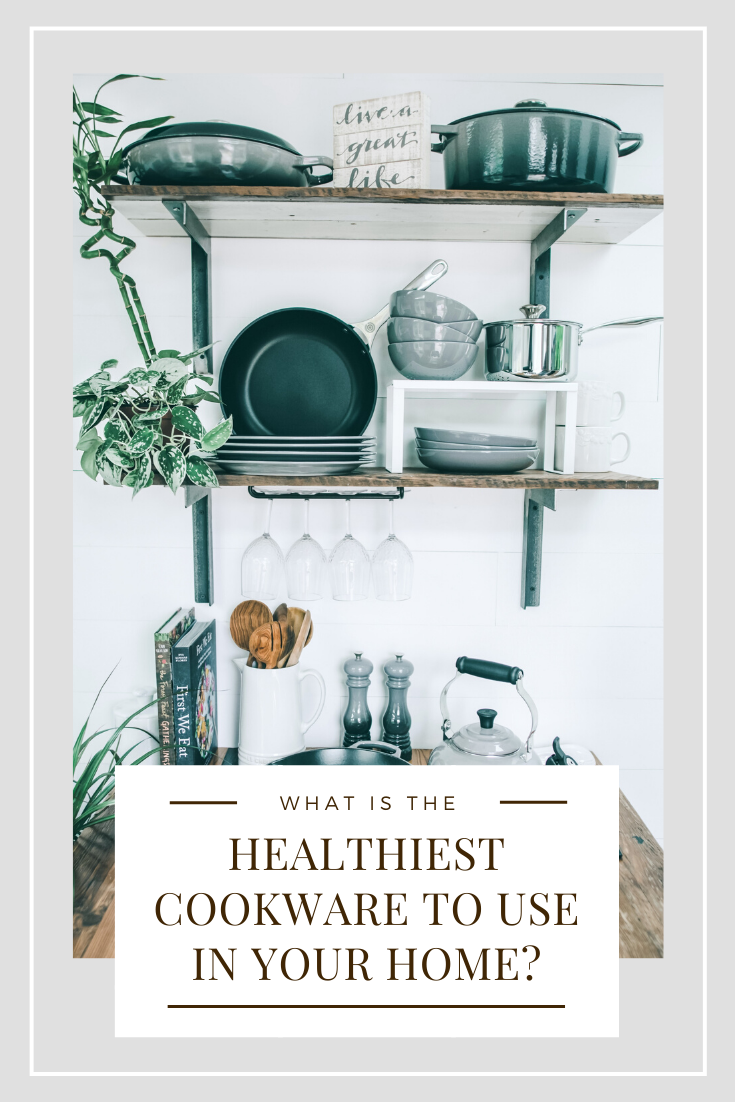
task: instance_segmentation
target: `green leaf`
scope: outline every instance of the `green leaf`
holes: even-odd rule
[[[81,104],[82,108],[89,113],[103,116],[114,115],[119,115],[118,111],[106,107],[98,103],[95,103],[91,101],[82,101]]]
[[[133,425],[137,428],[159,426],[164,412],[160,410],[155,412],[149,412],[136,415],[132,418]]]
[[[132,124],[126,127],[121,131],[119,136],[120,138],[127,133],[138,130],[161,126],[175,116],[164,116],[158,118],[147,120]]]
[[[160,350],[157,354],[157,358],[179,358],[180,354],[177,350],[166,349]]]
[[[94,132],[97,137],[114,138],[115,136],[114,134],[98,129],[95,126]]]
[[[98,435],[96,429],[93,428],[81,433],[76,444],[76,450],[84,451],[93,446],[97,446],[103,442]]]
[[[188,407],[182,405],[178,405],[173,407],[171,411],[173,424],[179,429],[197,441],[201,441],[205,432],[204,427],[196,414]]]
[[[225,443],[232,433],[233,427],[233,422],[232,415],[205,433],[201,440],[201,447],[208,451],[215,451]]]
[[[196,485],[205,486],[219,486],[217,477],[215,473],[209,465],[202,459],[196,456],[192,456],[187,459],[187,475],[190,481]]]
[[[96,481],[98,473],[96,458],[96,453],[101,443],[98,438],[97,443],[93,444],[88,448],[84,450],[81,459],[81,468],[91,479]]]
[[[112,442],[106,447],[105,459],[114,466],[129,469],[134,466],[134,459],[127,454],[127,449],[123,449],[116,442]]]
[[[83,415],[93,400],[95,398],[83,397],[73,397],[73,417],[75,418]]]
[[[194,393],[185,397],[183,401],[187,403],[191,403],[195,405],[202,401],[207,401],[219,404],[221,400],[219,394],[214,391],[205,391],[198,388]]]
[[[154,442],[156,434],[151,428],[142,428],[135,433],[127,447],[127,451],[129,455],[136,458],[149,451]]]
[[[200,355],[213,347],[215,342],[213,342],[205,346],[196,349],[189,353],[180,356],[183,362],[187,364],[197,356]]]
[[[104,432],[104,436],[107,441],[121,441],[126,442],[129,437],[122,426],[119,422],[109,421],[105,425]]]
[[[147,370],[145,373],[145,377],[144,381],[149,384],[152,385],[156,384],[163,374],[163,371],[155,370]]]
[[[117,470],[110,464],[103,460],[99,466],[100,470],[105,481],[109,484],[118,487],[122,485],[121,476],[123,470]]]
[[[139,369],[134,369],[127,373],[126,377],[131,385],[138,385],[140,382],[144,381],[147,373],[145,369],[137,368]]]
[[[84,416],[83,425],[85,429],[91,428],[98,424],[109,407],[109,403],[107,399],[103,397],[99,397],[94,403],[90,405]]]
[[[133,488],[133,494],[133,499],[139,491],[149,485],[152,474],[151,459],[150,454],[146,453],[141,457],[138,467],[124,478],[123,484]]]
[[[100,368],[100,371],[108,371],[112,369],[118,365],[118,360],[114,359],[110,359],[103,362]]]
[[[193,376],[188,373],[169,385],[166,394],[166,399],[169,404],[173,405],[181,401],[186,386],[188,382]]]
[[[187,475],[187,461],[183,453],[174,445],[170,444],[163,447],[156,457],[156,465],[169,487],[175,494]]]

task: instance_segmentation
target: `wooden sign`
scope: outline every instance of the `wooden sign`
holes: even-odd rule
[[[421,92],[411,92],[404,95],[357,101],[338,105],[333,110],[334,158],[334,186],[360,188],[428,188],[430,184],[430,161],[431,143],[429,98]]]

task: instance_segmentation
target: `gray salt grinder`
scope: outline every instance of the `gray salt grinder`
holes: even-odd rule
[[[383,741],[399,747],[404,760],[410,761],[412,754],[410,735],[411,719],[406,700],[407,692],[410,683],[409,679],[414,670],[413,664],[403,659],[403,655],[396,655],[395,660],[388,661],[384,667],[389,695],[388,705],[382,719],[383,733]]]
[[[359,741],[371,738],[372,717],[367,702],[367,691],[370,684],[370,675],[373,670],[373,664],[360,653],[356,653],[354,659],[348,659],[344,664],[349,694],[348,706],[343,718],[344,732],[342,746],[348,747]]]

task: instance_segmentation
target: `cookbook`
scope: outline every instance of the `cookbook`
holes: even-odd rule
[[[216,649],[215,620],[205,622],[198,622],[174,645],[172,664],[175,748],[177,765],[208,765],[217,749],[216,681]]]

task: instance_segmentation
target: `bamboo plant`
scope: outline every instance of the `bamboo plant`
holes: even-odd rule
[[[210,387],[214,377],[189,371],[193,359],[208,349],[202,348],[186,354],[168,348],[157,352],[134,278],[120,269],[121,262],[134,250],[135,242],[113,230],[114,209],[100,189],[114,181],[127,182],[118,177],[124,157],[120,142],[126,134],[162,125],[174,116],[165,116],[132,123],[116,133],[111,132],[122,123],[121,112],[99,103],[99,93],[109,84],[138,77],[134,74],[119,74],[101,84],[92,101],[83,101],[73,88],[73,188],[79,199],[79,220],[96,231],[80,247],[83,259],[105,258],[118,286],[144,365],[114,380],[110,375],[118,360],[106,360],[97,372],[73,388],[73,416],[83,418],[77,448],[82,451],[81,468],[94,480],[101,474],[107,483],[132,487],[134,496],[153,482],[156,469],[174,493],[185,480],[200,486],[216,486],[219,481],[201,453],[215,452],[232,434],[232,418],[223,420],[207,433],[194,408],[202,401],[220,402],[219,394]],[[116,253],[100,244],[106,241],[121,247]],[[143,76],[139,79],[158,80],[163,78]],[[112,145],[106,154],[103,148],[111,141]]]

